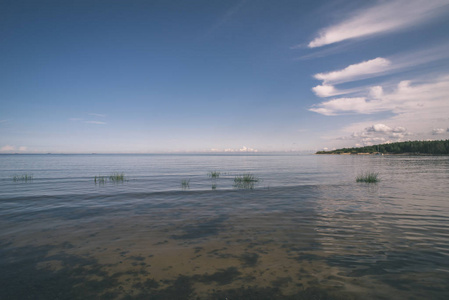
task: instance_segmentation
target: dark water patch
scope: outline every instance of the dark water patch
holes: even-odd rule
[[[0,274],[1,298],[4,299],[109,299],[113,298],[113,294],[106,291],[114,288],[118,285],[117,277],[109,276],[102,270],[102,266],[98,264],[96,260],[79,256],[60,253],[49,256],[49,252],[57,248],[61,249],[61,245],[57,246],[43,246],[35,247],[31,246],[21,247],[11,247],[3,248],[0,260],[0,266],[2,270]],[[56,261],[60,263],[60,267],[53,271],[49,265],[46,265],[52,261]]]
[[[226,251],[228,249],[225,247],[220,249],[215,249],[207,253],[209,255],[207,256],[213,257],[225,259],[231,258],[235,257],[235,255],[227,253],[222,253],[222,251]]]
[[[228,284],[232,282],[238,278],[241,274],[236,267],[230,267],[226,269],[222,269],[214,273],[209,275],[210,274],[197,275],[193,276],[193,279],[200,282],[206,283],[210,283],[214,282],[220,285],[223,285]]]
[[[237,289],[221,290],[213,292],[208,299],[215,300],[221,300],[225,299],[234,300],[354,300],[358,299],[349,295],[333,295],[324,289],[314,288],[310,288],[300,291],[293,295],[284,295],[278,287],[243,287]]]
[[[159,288],[160,285],[159,284],[156,280],[152,279],[147,279],[147,280],[143,282],[139,282],[133,285],[134,288],[145,291]]]
[[[128,295],[121,299],[134,300],[149,300],[166,300],[170,299],[185,300],[189,300],[193,299],[192,294],[193,296],[194,291],[191,278],[187,276],[180,275],[178,278],[172,281],[165,281],[164,283],[169,285],[162,289],[157,289],[160,285],[152,280],[148,281],[148,280],[141,285],[135,286],[140,288],[143,287],[144,289],[139,291],[139,293],[135,295]]]
[[[145,257],[141,256],[131,256],[126,259],[128,259],[142,262],[143,261],[145,260]]]
[[[228,219],[228,217],[223,215],[216,218],[194,224],[192,224],[182,227],[181,230],[185,233],[177,235],[172,235],[171,238],[176,239],[195,239],[207,237],[211,236],[216,235],[222,230],[222,223]]]
[[[258,263],[259,255],[260,254],[254,253],[250,253],[246,252],[248,253],[243,253],[239,258],[242,263],[244,267],[253,267]]]
[[[153,245],[161,245],[169,243],[168,242],[168,240],[163,240],[165,241],[158,242]]]
[[[200,252],[205,248],[201,247],[197,246],[199,247],[194,247],[194,253],[196,254]]]
[[[289,276],[285,277],[279,277],[271,282],[272,286],[276,287],[280,287],[288,285],[291,281],[292,283],[292,278]]]

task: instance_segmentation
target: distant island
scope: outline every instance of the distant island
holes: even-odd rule
[[[338,149],[330,151],[319,151],[315,154],[347,154],[370,155],[396,154],[419,155],[449,155],[449,140],[441,140],[437,141],[411,141],[383,144],[353,148],[346,148]]]

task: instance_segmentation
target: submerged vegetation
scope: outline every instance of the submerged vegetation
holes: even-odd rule
[[[217,181],[220,176],[220,172],[218,171],[212,171],[207,174],[210,179],[211,177],[212,183],[211,189],[213,190],[216,190],[217,188]]]
[[[365,172],[356,177],[356,182],[374,183],[376,183],[379,181],[378,177],[378,173],[372,172]]]
[[[254,175],[250,173],[247,173],[242,175],[234,177],[234,186],[235,188],[246,189],[254,189],[256,183],[259,182],[259,178],[255,177]]]
[[[13,181],[16,182],[20,181],[25,182],[31,181],[33,179],[33,175],[31,174],[23,174],[21,175],[14,175],[13,177]]]
[[[441,140],[439,141],[414,141],[400,142],[361,147],[353,148],[346,148],[338,149],[330,151],[319,151],[315,154],[400,154],[423,155],[449,155],[449,140]]]
[[[213,179],[219,178],[220,174],[220,172],[216,171],[212,171],[208,173],[208,177],[212,178]]]
[[[181,185],[182,189],[184,189],[185,190],[190,188],[190,179],[186,180],[182,180]]]
[[[108,180],[113,182],[114,183],[123,183],[125,180],[125,176],[123,172],[121,173],[114,173],[108,176],[95,176],[94,179],[95,184],[105,184]]]
[[[124,173],[115,173],[111,175],[110,174],[109,179],[112,181],[116,183],[117,182],[123,182],[125,179]]]

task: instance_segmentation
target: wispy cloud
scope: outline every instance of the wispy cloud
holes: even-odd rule
[[[370,145],[382,143],[401,141],[411,134],[406,128],[402,127],[391,127],[382,123],[378,123],[364,128],[362,131],[353,132],[350,136],[341,137],[340,140],[354,140],[357,142],[357,146],[365,145]]]
[[[89,113],[87,114],[91,116],[102,117],[103,118],[107,116],[105,114],[93,113]]]
[[[432,135],[437,135],[442,134],[446,132],[446,130],[442,128],[436,128],[432,130]]]
[[[10,145],[6,145],[2,147],[0,147],[0,152],[14,152],[18,151],[19,152],[23,152],[27,150],[28,148],[25,146],[20,146],[18,147]]]
[[[373,59],[350,65],[342,69],[329,72],[318,73],[313,76],[315,79],[322,80],[322,84],[312,88],[312,90],[318,97],[329,97],[354,93],[363,91],[367,87],[361,87],[349,89],[337,89],[334,85],[343,83],[356,81],[364,79],[388,75],[415,67],[419,67],[427,63],[443,60],[449,58],[449,44],[448,43],[417,51],[405,53],[397,54],[388,58],[378,57]]]
[[[369,8],[358,11],[347,19],[337,24],[321,30],[317,37],[308,44],[309,48],[319,47],[347,40],[384,33],[395,31],[421,23],[438,15],[448,11],[449,7],[447,0],[434,0],[430,1],[424,0],[397,0],[382,2]]]
[[[85,123],[92,124],[102,125],[107,124],[106,122],[98,121],[85,121]]]
[[[315,107],[308,109],[311,111],[328,116],[333,116],[343,114],[354,113],[369,114],[375,112],[372,104],[367,102],[366,98],[362,97],[355,97],[353,98],[343,98],[333,99],[329,101],[323,102]]]
[[[380,57],[374,59],[355,64],[350,65],[344,69],[330,72],[326,73],[319,73],[314,75],[315,79],[322,80],[324,84],[333,84],[350,81],[363,78],[363,76],[368,75],[381,73],[387,71],[391,64],[390,60]]]
[[[347,94],[353,93],[361,91],[361,89],[360,88],[346,89],[342,90],[338,89],[331,85],[330,85],[322,84],[324,85],[319,85],[312,88],[312,91],[319,97],[329,97]]]
[[[386,111],[396,114],[400,114],[412,112],[423,112],[424,110],[437,109],[444,110],[449,114],[449,103],[446,96],[449,95],[449,76],[445,76],[437,79],[430,83],[423,82],[414,84],[410,81],[401,81],[393,91],[385,92],[381,86],[376,86],[371,88],[367,97],[342,98],[338,98],[322,102],[309,110],[311,111],[330,116],[352,113],[371,114]]]
[[[1,146],[0,151],[4,152],[8,152],[16,150],[15,149],[15,147],[10,145],[6,145],[2,147]]]
[[[239,149],[236,149],[230,148],[224,149],[224,152],[258,152],[258,150],[257,149],[249,148],[245,146],[241,146],[243,147]]]
[[[226,11],[215,23],[207,32],[205,36],[205,37],[209,36],[214,33],[217,29],[223,26],[227,23],[233,18],[235,14],[239,12],[242,7],[244,6],[247,1],[248,0],[242,0],[236,4]]]

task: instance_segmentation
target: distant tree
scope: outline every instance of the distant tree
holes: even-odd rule
[[[319,151],[315,154],[339,154],[348,153],[352,154],[365,153],[372,153],[376,152],[398,154],[404,153],[415,154],[426,154],[445,155],[449,155],[449,140],[441,140],[439,141],[411,141],[401,142],[386,144],[382,144],[371,146],[367,146],[355,148],[344,148],[331,151]]]

